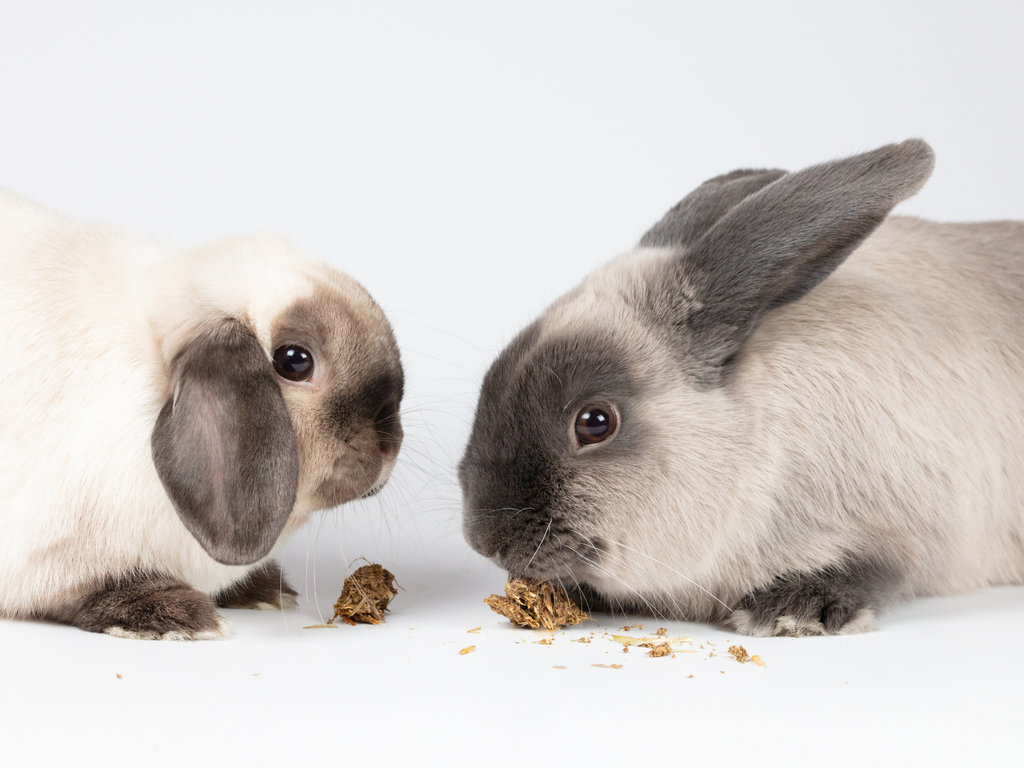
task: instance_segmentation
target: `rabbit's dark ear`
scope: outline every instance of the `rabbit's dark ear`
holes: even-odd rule
[[[689,246],[708,230],[726,213],[746,198],[787,173],[781,170],[751,170],[741,169],[708,180],[678,203],[656,224],[644,235],[639,244],[644,247],[668,247]]]
[[[895,205],[917,192],[932,173],[935,154],[926,142],[914,139],[783,176],[742,200],[728,211],[672,262],[670,281],[677,291],[682,291],[686,317],[676,319],[686,327],[691,340],[691,352],[707,364],[718,366],[733,356],[769,310],[802,297],[822,281],[883,222]]]
[[[158,417],[152,436],[152,452],[156,470],[182,521],[213,559],[221,563],[242,565],[255,562],[269,553],[286,523],[295,502],[299,469],[296,437],[279,387],[273,378],[272,367],[255,336],[243,324],[229,319],[188,343],[172,362],[171,381],[172,393]]]

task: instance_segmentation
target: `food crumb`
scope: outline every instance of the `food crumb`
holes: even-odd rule
[[[467,633],[479,633],[482,628],[483,627],[479,627],[468,630],[467,629]]]
[[[761,658],[761,657],[757,655],[750,656],[750,661],[757,665],[761,667],[765,667],[766,666],[765,662]]]
[[[319,624],[315,625],[311,625],[303,627],[303,629],[324,628],[337,628],[337,625],[329,624]]]
[[[535,641],[535,644],[547,645],[549,646],[553,644],[553,638],[547,638],[537,641]]]
[[[385,620],[384,614],[393,598],[398,594],[394,575],[378,564],[370,564],[359,568],[350,576],[345,579],[341,594],[334,606],[335,612],[329,623],[340,617],[349,625],[357,623],[379,624]]]
[[[556,669],[560,669],[564,670],[569,668],[567,666],[555,665],[551,668]]]
[[[505,586],[505,596],[491,595],[483,600],[493,610],[509,619],[514,625],[536,629],[542,627],[551,630],[558,629],[577,624],[589,619],[588,615],[584,612],[563,593],[555,590],[548,582],[523,579],[510,579]]]
[[[580,638],[575,640],[571,640],[571,642],[575,642],[585,644],[590,644],[592,641],[590,637],[582,637]]]
[[[122,679],[122,675],[120,673],[116,673],[117,680],[118,679]]]
[[[688,676],[688,679],[692,678],[695,676],[692,674]]]
[[[474,651],[476,647],[475,645],[471,645],[460,650],[458,655],[466,655]]]
[[[728,653],[734,656],[734,657],[739,663],[743,663],[751,658],[744,647],[739,645],[733,645],[728,648]]]
[[[661,627],[656,630],[655,635],[658,636],[666,636],[668,631],[666,627]]]
[[[623,665],[619,664],[612,664],[608,665],[600,664],[593,664],[590,666],[600,668],[617,669],[621,669]]]
[[[650,644],[650,649],[647,656],[658,658],[656,657],[662,657],[672,653],[671,645],[667,642],[656,644]]]

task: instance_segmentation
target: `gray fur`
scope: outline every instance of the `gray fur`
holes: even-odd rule
[[[486,378],[459,476],[464,495],[463,531],[470,545],[514,574],[549,579],[590,605],[723,622],[750,634],[836,634],[871,630],[877,613],[901,598],[1024,580],[1024,389],[1024,223],[948,225],[888,217],[893,206],[919,189],[932,169],[933,153],[923,141],[913,140],[791,174],[741,171],[711,181],[686,198],[647,234],[638,248],[601,269],[552,305],[501,353]],[[573,438],[573,420],[590,403],[610,403],[620,414],[618,433],[607,442],[581,447]]]
[[[268,560],[247,573],[244,578],[215,596],[214,600],[218,607],[229,609],[277,609],[291,607],[297,604],[295,598],[298,594],[287,581],[280,566],[276,561]]]
[[[655,248],[691,246],[724,215],[750,195],[784,176],[787,172],[780,170],[756,170],[740,169],[708,180],[682,200],[642,237],[639,246]]]
[[[94,591],[85,595],[80,602],[63,615],[53,617],[87,631],[139,639],[184,640],[223,636],[226,626],[216,610],[213,600],[207,595],[175,579],[159,574],[133,573],[110,579]]]
[[[177,356],[172,365],[172,393],[158,417],[152,436],[153,459],[158,475],[184,524],[210,555],[220,563],[239,565],[254,563],[269,553],[287,522],[295,502],[299,470],[297,442],[279,386],[274,380],[262,348],[252,332],[236,321],[227,320],[189,343]]]
[[[703,214],[705,195],[694,194],[689,207],[680,202],[673,218],[679,228],[695,225],[693,231],[682,229],[673,232],[685,249],[669,269],[670,293],[684,292],[689,310],[681,316],[661,318],[686,330],[689,355],[716,367],[732,357],[768,311],[801,298],[834,271],[888,215],[895,205],[918,191],[934,167],[934,152],[921,140],[911,140],[843,160],[824,163],[787,176],[777,171],[732,180],[721,187],[728,191],[739,184],[738,196],[744,195],[708,228]],[[644,240],[664,240],[647,233]],[[664,220],[654,230],[665,229]],[[753,194],[742,194],[759,186]]]

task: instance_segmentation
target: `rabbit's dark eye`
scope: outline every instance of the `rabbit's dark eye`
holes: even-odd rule
[[[295,345],[288,345],[277,348],[273,356],[274,368],[278,375],[290,381],[304,381],[309,379],[312,375],[314,367],[313,355],[303,347]]]
[[[581,446],[591,445],[604,441],[613,435],[617,427],[617,417],[615,411],[612,407],[604,405],[588,405],[582,409],[576,417],[575,426],[575,432],[577,443]]]

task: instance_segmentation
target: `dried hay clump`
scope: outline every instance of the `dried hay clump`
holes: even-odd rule
[[[648,655],[655,658],[669,655],[673,653],[673,650],[669,642],[642,644],[640,647],[650,648]]]
[[[385,620],[385,614],[391,601],[397,594],[395,587],[395,577],[380,565],[370,564],[359,568],[350,576],[345,579],[342,592],[334,607],[336,612],[330,621],[340,618],[350,625],[357,623],[379,624]]]
[[[483,600],[491,609],[507,618],[517,626],[537,629],[541,627],[551,630],[577,624],[589,619],[588,615],[562,593],[557,591],[547,582],[523,579],[512,579],[505,584],[505,596],[493,595]]]
[[[734,656],[734,657],[738,662],[743,663],[751,658],[744,647],[739,645],[729,646],[728,653]]]

